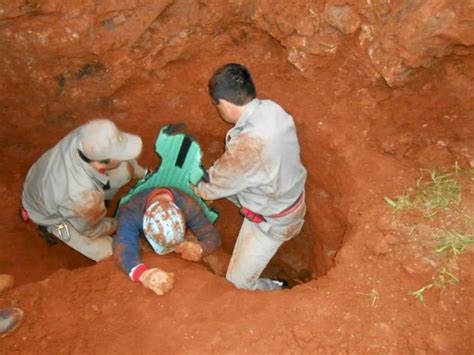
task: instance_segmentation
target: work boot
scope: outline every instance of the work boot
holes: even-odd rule
[[[14,308],[0,308],[0,338],[6,336],[11,333],[21,325],[23,319],[24,313],[21,309],[12,307]]]
[[[45,240],[49,247],[57,244],[58,242],[54,235],[49,232],[46,226],[38,225],[37,226],[37,231],[40,236]],[[21,207],[18,212],[19,217],[24,223],[28,223],[30,220],[28,213],[25,208]]]
[[[269,280],[273,283],[272,284],[276,286],[275,289],[287,289],[289,288],[288,281],[283,279],[277,278],[272,278]]]
[[[48,246],[52,246],[58,244],[58,241],[53,234],[49,232],[47,226],[38,225],[37,227],[37,231],[40,236],[45,240],[48,245]]]

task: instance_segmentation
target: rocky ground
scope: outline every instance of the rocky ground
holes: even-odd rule
[[[92,2],[16,1],[0,4],[0,48],[2,55],[0,97],[2,114],[0,172],[0,273],[13,274],[16,286],[0,294],[0,306],[17,306],[25,310],[25,322],[15,333],[0,340],[1,353],[391,353],[428,353],[469,354],[473,352],[473,328],[474,150],[474,107],[473,6],[468,2],[428,1],[384,2],[298,1],[290,7],[287,2],[251,1],[165,1]],[[110,117],[122,128],[142,135],[146,148],[140,162],[153,168],[160,163],[152,148],[160,126],[170,122],[184,122],[203,147],[205,165],[209,166],[221,153],[227,125],[220,121],[208,97],[206,83],[215,68],[226,62],[243,62],[253,73],[259,97],[274,99],[293,115],[298,129],[303,161],[309,172],[307,191],[308,214],[302,233],[281,249],[265,273],[289,277],[293,289],[272,293],[240,291],[199,264],[185,262],[175,255],[159,257],[147,252],[146,261],[176,274],[176,287],[162,298],[131,282],[109,259],[95,265],[61,244],[49,248],[30,225],[20,223],[17,217],[22,184],[29,167],[41,154],[74,127],[93,117]],[[226,251],[231,252],[242,219],[229,202],[215,201],[221,215],[217,223]]]

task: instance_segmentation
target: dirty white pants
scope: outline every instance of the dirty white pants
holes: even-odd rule
[[[103,236],[95,238],[87,237],[81,234],[68,222],[65,222],[58,225],[53,225],[48,227],[48,231],[56,236],[60,240],[83,255],[97,262],[112,255],[112,238],[109,236]]]
[[[282,243],[294,237],[300,232],[304,222],[304,217],[306,210],[306,205],[304,201],[297,209],[287,216],[273,219],[267,218],[267,222],[257,223],[252,222],[245,218],[241,227],[227,271],[226,278],[238,288],[253,290],[275,290],[281,287],[274,283],[270,279],[260,278],[261,274]]]

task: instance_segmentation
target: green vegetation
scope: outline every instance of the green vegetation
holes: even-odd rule
[[[435,248],[434,252],[439,255],[443,256],[443,263],[436,276],[432,278],[432,282],[416,291],[409,292],[409,294],[415,297],[422,303],[424,303],[424,292],[431,289],[432,287],[436,286],[441,289],[441,292],[444,291],[448,284],[460,282],[459,278],[448,269],[448,265],[462,253],[469,244],[474,244],[474,239],[469,236],[464,235],[455,231],[451,231],[446,229],[442,229],[439,238],[440,244]]]
[[[456,257],[462,253],[465,249],[467,245],[474,243],[474,239],[473,239],[468,236],[462,234],[455,231],[450,231],[443,228],[440,238],[439,238],[441,243],[435,250],[436,253],[448,252],[452,256]]]
[[[404,194],[396,199],[397,200],[393,200],[387,197],[384,197],[384,199],[388,204],[394,208],[394,213],[413,207],[413,202],[412,202],[410,197],[408,194]]]
[[[427,285],[416,291],[409,292],[409,294],[413,296],[419,300],[420,302],[424,304],[424,292],[430,289],[435,285],[434,280],[433,281],[433,282]]]
[[[459,282],[459,278],[450,270],[457,269],[456,260],[470,244],[474,244],[474,219],[469,214],[463,211],[461,206],[462,200],[461,192],[462,188],[459,178],[474,180],[474,168],[462,169],[456,161],[452,172],[440,173],[433,169],[429,171],[428,177],[418,179],[415,188],[408,189],[401,195],[394,199],[384,197],[385,202],[392,207],[394,214],[412,209],[420,210],[425,220],[429,219],[439,234],[431,241],[438,240],[438,244],[434,249],[438,265],[441,265],[431,282],[417,290],[408,293],[424,304],[425,292],[435,287],[439,288],[443,292],[448,285]],[[438,217],[440,211],[447,211],[443,217]],[[411,237],[415,226],[411,226]]]
[[[418,299],[422,303],[424,304],[424,292],[430,289],[435,286],[438,286],[441,290],[442,293],[445,289],[449,283],[455,283],[459,282],[459,278],[447,270],[446,266],[443,266],[439,271],[438,275],[432,278],[432,282],[430,284],[426,285],[418,290],[410,292],[408,293]]]
[[[461,202],[461,188],[458,182],[452,177],[452,173],[440,174],[434,169],[429,172],[429,180],[425,181],[421,177],[416,184],[416,189],[409,189],[403,194],[394,200],[384,196],[384,199],[390,206],[394,208],[394,214],[407,209],[414,208],[424,211],[425,217],[432,217],[437,213],[436,209],[446,209],[453,205],[459,205]]]

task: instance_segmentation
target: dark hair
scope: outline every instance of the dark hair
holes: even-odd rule
[[[102,164],[106,165],[110,163],[111,159],[107,159],[101,160],[99,161],[90,159],[87,157],[85,155],[82,151],[78,149],[78,153],[81,159],[87,163],[90,163],[96,161]]]
[[[235,105],[242,106],[253,100],[256,96],[256,89],[250,73],[246,67],[240,64],[230,63],[217,69],[211,78],[208,85],[209,93],[214,103],[218,104],[220,99],[223,99]]]

